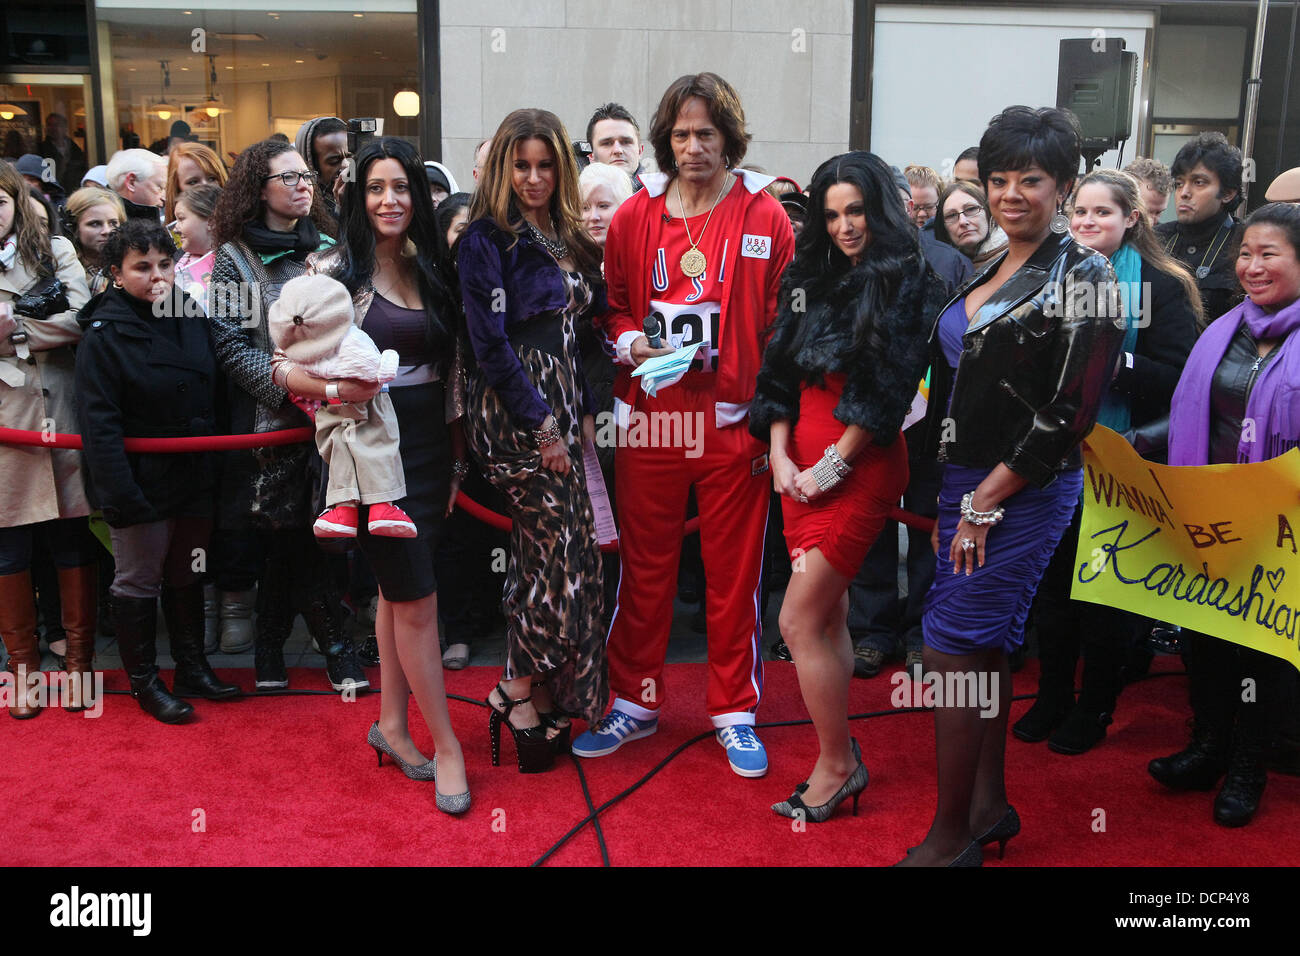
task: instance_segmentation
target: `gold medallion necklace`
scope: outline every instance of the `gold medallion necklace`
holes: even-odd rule
[[[697,278],[706,271],[707,263],[705,255],[698,249],[698,245],[703,239],[713,211],[722,197],[727,185],[727,178],[724,176],[721,188],[710,209],[698,241],[692,239],[683,201],[680,192],[680,179],[675,182],[676,190],[683,221],[690,247],[681,257],[680,266],[682,273],[689,278]]]

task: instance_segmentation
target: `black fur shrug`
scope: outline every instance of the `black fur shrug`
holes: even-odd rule
[[[795,262],[783,286],[780,308],[765,352],[749,414],[750,433],[768,442],[772,422],[785,419],[793,426],[799,417],[800,393],[803,384],[820,384],[827,373],[845,372],[846,380],[834,415],[839,422],[868,430],[877,444],[888,445],[896,438],[928,363],[928,341],[933,323],[950,296],[947,286],[918,253],[908,258],[896,290],[882,289],[881,265],[871,259],[837,274],[819,273],[800,278]],[[888,305],[867,316],[872,298],[882,298]],[[802,289],[804,311],[796,311]],[[855,334],[855,325],[862,326],[862,334]]]

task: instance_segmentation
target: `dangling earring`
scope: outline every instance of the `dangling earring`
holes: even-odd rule
[[[1064,215],[1063,208],[1063,203],[1058,203],[1057,211],[1051,220],[1049,228],[1054,234],[1061,235],[1069,231],[1069,219]]]

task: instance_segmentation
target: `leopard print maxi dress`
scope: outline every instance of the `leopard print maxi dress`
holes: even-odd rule
[[[575,328],[576,319],[591,304],[591,289],[580,273],[566,273],[569,307],[562,313],[529,319],[511,341],[528,377],[551,408],[574,465],[566,476],[544,468],[530,431],[518,427],[500,399],[478,371],[470,380],[466,421],[469,447],[488,479],[503,493],[513,523],[509,563],[503,595],[503,610],[507,621],[505,679],[536,675],[548,677],[559,709],[593,722],[603,715],[608,699],[608,678],[601,615],[603,600],[601,556],[583,470],[581,359]]]

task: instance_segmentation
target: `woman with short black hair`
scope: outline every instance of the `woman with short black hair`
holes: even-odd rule
[[[199,696],[214,700],[240,696],[240,689],[215,677],[204,654],[203,576],[194,570],[194,555],[207,550],[211,533],[215,488],[212,453],[129,453],[123,445],[126,437],[175,438],[215,434],[217,368],[208,328],[200,310],[186,308],[187,296],[173,293],[175,245],[163,225],[144,219],[132,219],[115,231],[105,244],[102,257],[114,284],[89,302],[79,318],[86,332],[76,354],[76,386],[88,495],[110,526],[116,570],[110,590],[117,641],[133,695],[148,714],[165,723],[179,723],[194,712],[179,696]],[[156,615],[160,595],[176,668],[173,697],[159,676],[156,661]]]
[[[933,540],[939,564],[923,610],[924,670],[945,689],[966,677],[996,691],[996,701],[941,700],[935,710],[939,805],[928,835],[901,865],[982,865],[981,845],[1009,840],[1019,829],[1019,818],[1007,801],[1004,776],[1005,739],[1012,688],[1007,656],[1022,644],[1025,618],[1042,574],[1069,522],[1083,486],[1079,445],[1096,420],[1122,342],[1114,275],[1107,258],[1073,241],[1062,209],[1079,171],[1081,134],[1072,113],[1013,105],[993,119],[980,142],[978,161],[994,220],[1008,235],[1008,249],[941,311],[932,341],[931,433],[939,432],[940,458],[946,461]],[[1067,294],[1086,285],[1094,295]],[[956,369],[949,389],[944,370]]]

